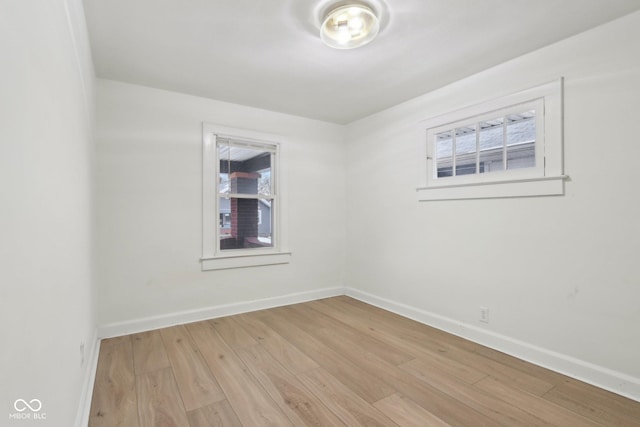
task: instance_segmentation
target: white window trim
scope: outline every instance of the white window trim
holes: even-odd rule
[[[202,204],[202,231],[203,235],[201,265],[203,271],[290,263],[291,253],[287,249],[284,214],[286,210],[286,205],[283,194],[286,194],[281,162],[283,138],[279,136],[248,130],[212,124],[203,122]],[[272,238],[275,246],[268,248],[236,249],[221,251],[219,247],[218,207],[219,199],[218,177],[219,157],[216,141],[218,136],[227,138],[272,145],[277,147],[273,156],[274,164],[272,168],[272,180],[277,198],[272,214],[273,222]]]
[[[420,145],[419,184],[417,191],[418,201],[426,201],[543,196],[564,194],[564,182],[567,177],[564,173],[563,164],[563,78],[555,81],[513,94],[477,104],[420,122],[418,128]],[[500,172],[434,179],[435,157],[431,151],[433,146],[430,136],[437,131],[442,131],[460,124],[483,120],[522,105],[526,107],[537,103],[536,152],[536,167]]]

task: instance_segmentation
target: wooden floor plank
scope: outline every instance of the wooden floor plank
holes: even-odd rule
[[[397,427],[397,424],[393,422],[380,411],[354,393],[338,380],[322,368],[318,368],[313,370],[297,375],[298,379],[310,390],[348,426],[353,427],[365,426],[370,427]]]
[[[138,410],[140,423],[140,427],[175,426],[188,426],[188,421],[185,409],[171,368],[168,368],[144,373],[136,376],[136,385],[138,400]]]
[[[222,317],[210,321],[216,330],[228,345],[233,349],[256,345],[258,342],[246,331],[239,325],[234,317]]]
[[[235,412],[227,400],[216,402],[211,405],[191,411],[187,413],[190,427],[243,427]]]
[[[165,369],[171,367],[159,330],[132,334],[134,365],[136,375],[160,369]]]
[[[322,312],[344,323],[349,325],[360,333],[370,335],[378,340],[394,346],[411,355],[415,358],[427,359],[432,363],[438,365],[438,369],[442,369],[455,376],[471,384],[488,375],[488,374],[477,369],[443,356],[438,352],[431,351],[420,344],[413,343],[405,340],[400,336],[394,333],[380,329],[380,321],[373,318],[364,318],[355,314],[344,307],[334,303],[333,299],[312,301],[308,304],[314,309]]]
[[[469,342],[462,344],[462,339],[426,326],[375,307],[371,307],[371,312],[366,311],[366,304],[348,299],[340,298],[336,301],[337,305],[347,305],[356,315],[374,317],[378,315],[386,321],[378,321],[376,328],[388,335],[394,335],[425,350],[468,366],[476,370],[493,376],[514,385],[523,390],[540,396],[551,389],[554,385],[517,369],[502,364],[474,352],[480,345]]]
[[[261,346],[256,345],[251,347],[246,347],[236,350],[236,353],[262,385],[267,392],[280,407],[296,426],[346,426],[337,417],[290,372],[277,361]]]
[[[450,425],[434,415],[404,396],[395,394],[374,403],[375,407],[402,427],[449,427]]]
[[[260,317],[262,321],[294,345],[326,370],[336,377],[354,392],[370,403],[374,402],[392,394],[396,391],[387,384],[380,380],[377,374],[363,370],[358,363],[339,354],[296,326],[294,322],[290,322],[286,317],[276,311],[272,311]]]
[[[494,396],[483,392],[469,384],[434,368],[425,363],[416,360],[401,366],[401,368],[423,382],[472,408],[478,412],[502,425],[513,426],[547,426],[550,424],[522,409],[509,404]]]
[[[427,369],[445,374],[456,378],[469,384],[473,384],[487,376],[487,374],[471,367],[453,360],[449,360],[444,357],[427,352],[424,352],[415,359],[403,365],[411,365],[418,369]]]
[[[258,313],[252,313],[235,316],[236,321],[277,360],[279,360],[290,371],[295,374],[301,373],[320,367],[317,363],[281,336],[267,326],[258,319]]]
[[[413,355],[383,341],[378,340],[368,334],[363,334],[349,324],[344,323],[318,310],[313,309],[313,305],[307,304],[296,304],[285,308],[288,310],[293,310],[298,314],[304,316],[318,326],[330,330],[339,331],[342,337],[350,342],[354,345],[365,350],[374,352],[380,356],[381,358],[394,365],[398,365],[413,359]]]
[[[567,379],[542,396],[546,400],[584,416],[600,422],[606,425],[632,427],[640,427],[640,405],[628,399],[572,379]]]
[[[226,399],[214,376],[206,365],[184,325],[161,329],[161,334],[168,356],[176,376],[178,386],[187,412]]]
[[[376,375],[384,382],[394,389],[409,397],[425,409],[447,422],[461,426],[475,426],[482,422],[484,426],[500,425],[499,421],[494,421],[481,413],[441,391],[427,384],[422,383],[409,373],[382,359],[373,352],[358,348],[342,336],[340,330],[329,331],[322,328],[318,328],[311,317],[306,317],[292,307],[284,307],[273,311],[283,316],[285,312],[288,318],[307,333],[348,360],[358,360],[360,369],[372,375]]]
[[[449,343],[462,349],[471,351],[475,348],[475,344],[467,340],[430,326],[421,323],[414,320],[364,302],[357,299],[345,296],[336,297],[336,304],[346,305],[350,310],[358,312],[375,319],[404,327],[410,330],[417,330],[427,333],[433,340],[442,339]]]
[[[567,376],[533,364],[493,349],[481,345],[477,345],[472,350],[472,352],[494,361],[504,366],[515,369],[537,378],[549,384],[554,385],[560,384],[567,380]]]
[[[502,400],[514,407],[522,409],[552,425],[558,426],[593,427],[597,426],[601,424],[552,403],[538,396],[518,389],[510,386],[495,378],[489,376],[481,380],[473,386]]]
[[[499,426],[613,426],[640,427],[640,403],[601,389],[347,297],[335,297],[292,306],[259,311],[149,332],[102,340],[100,350],[89,423],[89,427],[156,425],[185,426],[281,426],[332,425],[394,427],[404,425]]]
[[[186,325],[188,330],[196,342],[205,359],[207,364],[218,380],[228,400],[244,426],[272,426],[276,427],[293,426],[291,422],[265,391],[255,377],[249,373],[247,368],[208,321]]]
[[[135,388],[135,379],[133,363],[133,350],[130,336],[107,340],[103,340],[101,344],[92,400],[89,425],[93,427],[121,427],[138,426],[137,400]]]

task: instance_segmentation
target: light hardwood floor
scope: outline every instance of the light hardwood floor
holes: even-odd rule
[[[347,297],[336,297],[323,300],[222,318],[105,340],[101,344],[89,426],[178,426],[182,427],[243,426],[474,426],[640,426],[640,403],[619,396]]]

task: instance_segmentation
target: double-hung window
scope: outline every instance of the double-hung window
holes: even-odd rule
[[[202,262],[203,270],[287,263],[290,255],[282,251],[280,211],[279,154],[280,144],[277,137],[251,131],[230,128],[204,123],[203,128],[203,253]]]
[[[421,184],[418,190],[419,200],[435,200],[556,195],[564,194],[562,159],[562,80],[508,96],[468,107],[420,123],[422,153],[421,162]]]

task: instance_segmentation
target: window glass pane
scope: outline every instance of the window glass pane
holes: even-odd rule
[[[436,135],[436,152],[437,174],[437,178],[443,177],[452,176],[452,161],[453,145],[452,134],[451,130],[446,132],[443,132]]]
[[[231,220],[230,199],[222,197],[219,200],[219,217],[218,219],[219,221],[220,235],[222,239],[231,235]]]
[[[250,148],[231,146],[222,142],[218,148],[219,152],[220,166],[219,171],[220,193],[272,195],[271,176],[271,153],[265,150]]]
[[[514,169],[526,168],[535,166],[535,142],[536,132],[535,111],[531,110],[516,114],[507,115],[507,169],[511,170]]]
[[[480,172],[500,171],[504,169],[503,162],[503,150],[504,130],[503,128],[504,118],[496,118],[496,119],[485,121],[480,123],[480,134],[479,138],[480,154]]]
[[[274,200],[267,200],[255,198],[228,198],[220,197],[219,206],[220,250],[273,247],[272,235],[273,227],[273,213]]]
[[[267,196],[272,194],[271,177],[271,169],[264,169],[257,171],[260,176],[258,179],[258,194]]]
[[[535,167],[535,146],[532,144],[524,144],[512,147],[508,147],[507,152],[507,169],[511,170],[524,168]]]
[[[476,174],[476,133],[475,126],[468,127],[456,128],[456,175]]]
[[[230,191],[229,178],[229,174],[227,173],[219,173],[219,192],[222,193],[229,193]]]

